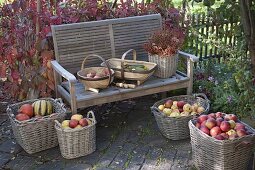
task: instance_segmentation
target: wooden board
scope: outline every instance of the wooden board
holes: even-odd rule
[[[152,94],[167,91],[174,89],[184,88],[188,87],[188,84],[189,78],[178,73],[178,77],[173,76],[172,78],[164,79],[153,77],[152,77],[143,84],[139,86],[138,86],[134,89],[125,89],[112,86],[106,89],[101,90],[100,93],[96,93],[88,91],[85,91],[84,88],[83,84],[79,82],[75,84],[76,94],[77,106],[78,108],[101,104],[136,97]],[[67,101],[70,101],[69,87],[67,82],[64,82],[61,87],[59,84],[58,89],[59,91],[64,97]]]

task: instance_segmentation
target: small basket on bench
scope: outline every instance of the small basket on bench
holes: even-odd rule
[[[163,135],[164,136],[169,139],[174,140],[179,140],[189,138],[190,136],[188,124],[189,120],[190,120],[195,116],[193,115],[177,117],[169,117],[163,113],[163,112],[158,109],[159,106],[164,104],[167,100],[178,101],[183,101],[190,104],[198,103],[199,105],[204,107],[206,109],[200,114],[204,114],[208,113],[210,105],[210,101],[207,98],[205,94],[199,93],[200,94],[187,95],[175,96],[167,98],[164,99],[157,102],[151,107],[152,113],[153,113],[157,123],[159,129]]]
[[[93,55],[89,55],[83,60],[82,64],[81,69],[77,74],[80,80],[84,85],[85,86],[85,90],[91,90],[89,91],[99,92],[98,88],[99,89],[104,89],[108,87],[112,82],[114,78],[114,71],[111,69],[110,68],[108,64],[105,60],[105,59],[98,55],[92,54]],[[96,57],[102,60],[104,64],[105,67],[94,67],[84,68],[86,62],[89,57]]]
[[[137,56],[136,57],[136,52],[134,49],[130,49],[123,54],[121,59],[116,58],[108,59],[107,61],[109,65],[115,72],[115,77],[120,79],[127,80],[133,80],[137,81],[137,85],[139,85],[141,84],[149,78],[154,72],[156,70],[157,64],[149,62],[142,61],[138,61],[136,60]],[[133,60],[129,60],[125,59],[126,55],[133,50]]]

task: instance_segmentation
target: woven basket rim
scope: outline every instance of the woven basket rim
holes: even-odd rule
[[[248,128],[249,131],[252,132],[251,134],[240,137],[234,139],[228,140],[230,139],[226,140],[219,140],[204,133],[194,125],[194,123],[196,120],[197,119],[193,119],[189,121],[189,128],[194,130],[200,135],[204,138],[209,140],[217,144],[221,145],[232,144],[236,143],[245,139],[248,139],[252,137],[255,137],[255,130],[251,127],[245,123],[241,121],[237,121],[240,123],[244,124],[246,128]]]
[[[10,119],[18,126],[25,126],[29,124],[31,124],[53,120],[60,115],[65,113],[66,111],[66,109],[65,109],[63,104],[61,107],[61,103],[58,102],[58,99],[48,98],[41,98],[39,99],[34,99],[28,100],[21,102],[9,105],[8,104],[7,110],[7,114]],[[23,121],[19,121],[15,118],[15,114],[13,112],[12,108],[20,105],[28,103],[32,103],[40,100],[48,100],[54,103],[55,104],[60,105],[61,111],[61,112],[45,116],[38,118],[33,117],[27,120]]]
[[[178,51],[177,53],[170,55],[162,55],[156,54],[152,54],[148,52],[148,55],[153,56],[158,56],[162,58],[168,58],[173,57],[180,54],[179,53]]]
[[[201,114],[206,113],[209,111],[210,105],[210,101],[208,99],[204,99],[201,97],[195,95],[200,95],[203,93],[195,93],[197,94],[189,95],[185,95],[173,96],[166,98],[163,99],[158,101],[155,103],[154,104],[151,108],[151,110],[156,110],[156,111],[158,115],[170,120],[184,119],[188,118],[189,119]],[[206,101],[207,105],[207,108],[205,108],[205,111],[199,114],[193,115],[184,116],[176,117],[172,117],[166,116],[163,112],[158,109],[158,106],[163,102],[170,99],[177,98],[184,98],[186,97],[190,97],[199,98],[205,101]]]
[[[81,71],[87,70],[93,68],[105,68],[103,67],[88,67],[90,68],[85,68],[77,72],[77,75],[80,79],[90,81],[97,81],[102,80],[109,79],[109,76],[107,76],[99,78],[90,78],[86,77],[81,74],[83,72]],[[111,69],[111,73],[112,77],[116,74],[115,73],[113,69]]]

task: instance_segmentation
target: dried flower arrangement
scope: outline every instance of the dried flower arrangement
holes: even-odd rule
[[[145,42],[144,48],[146,51],[152,55],[158,55],[164,57],[175,55],[182,46],[184,42],[185,36],[185,34],[183,30],[179,28],[174,28],[164,27],[164,29],[155,31],[150,38],[146,44]]]

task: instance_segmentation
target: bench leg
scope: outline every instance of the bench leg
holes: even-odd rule
[[[192,94],[193,82],[193,67],[194,63],[190,60],[187,60],[187,76],[190,78],[187,89],[187,95],[191,95]]]

